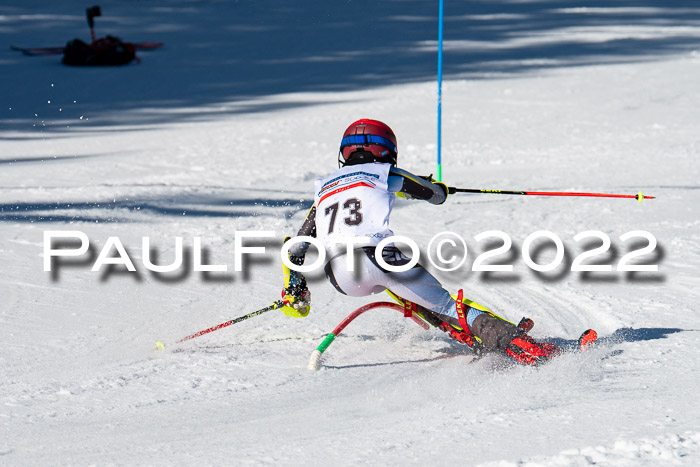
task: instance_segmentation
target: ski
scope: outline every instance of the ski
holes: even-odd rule
[[[25,48],[13,45],[9,47],[13,50],[21,52],[25,55],[32,56],[42,56],[63,55],[65,47],[47,47]],[[160,47],[165,44],[162,42],[140,42],[138,43],[132,43],[135,50],[152,50]]]
[[[59,55],[63,54],[64,47],[52,47],[30,48],[24,48],[14,45],[9,46],[12,50],[19,51],[26,55],[33,56],[38,56]]]
[[[537,366],[547,363],[553,359],[567,353],[583,352],[589,350],[595,343],[597,339],[597,332],[591,328],[582,333],[578,340],[572,344],[564,346],[557,346],[553,343],[549,342],[541,342],[533,338],[526,334],[516,338],[507,346],[506,353],[521,364]],[[530,330],[534,323],[529,319]],[[518,327],[524,330],[526,326],[519,326]]]
[[[597,341],[598,336],[596,331],[592,329],[588,329],[581,334],[575,345],[564,347],[563,350],[584,352],[593,346]],[[520,329],[528,333],[534,326],[534,322],[529,318],[523,317],[517,326]]]

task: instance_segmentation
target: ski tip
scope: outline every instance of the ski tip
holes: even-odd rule
[[[153,350],[156,351],[164,351],[165,349],[165,345],[160,341],[156,341],[155,346]]]
[[[580,350],[584,351],[594,344],[597,339],[597,333],[594,329],[589,329],[584,331],[580,337],[578,342]]]

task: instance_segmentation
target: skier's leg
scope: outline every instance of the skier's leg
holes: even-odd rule
[[[442,321],[461,328],[457,314],[455,301],[434,276],[418,264],[407,271],[395,272],[385,270],[377,262],[372,248],[355,250],[355,271],[347,271],[347,257],[343,253],[332,258],[326,266],[326,273],[333,286],[342,293],[353,296],[364,296],[382,292],[387,289],[399,296],[431,311]],[[556,349],[542,346],[535,342],[520,329],[508,322],[494,317],[482,311],[465,304],[464,309],[469,330],[476,336],[480,338],[484,347],[489,350],[501,350],[520,363],[533,364],[546,360]],[[395,248],[385,248],[383,255],[384,261],[392,265],[405,265],[411,260]]]
[[[540,344],[528,336],[525,331],[507,321],[493,317],[489,314],[465,304],[464,311],[469,331],[480,339],[484,348],[492,351],[499,350],[504,352],[520,363],[527,364],[536,364],[547,360],[557,350],[552,344]],[[383,286],[405,299],[412,301],[427,308],[437,314],[439,318],[448,323],[460,327],[454,299],[430,273],[420,266],[417,266],[406,272],[385,272]],[[394,261],[400,264],[409,260],[396,249]],[[381,269],[373,257],[373,251],[369,251],[367,255],[376,266]],[[384,259],[390,264],[390,260]]]
[[[515,326],[508,322],[500,319],[495,318],[487,314],[483,314],[476,317],[469,325],[471,332],[480,338],[485,348],[490,349],[500,349],[505,351],[509,343],[514,339],[524,334],[524,332]]]

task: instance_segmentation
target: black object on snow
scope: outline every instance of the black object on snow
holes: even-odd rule
[[[91,34],[91,43],[87,43],[77,38],[68,42],[65,47],[53,47],[23,48],[11,44],[11,48],[30,56],[63,55],[62,64],[74,66],[113,66],[124,65],[134,61],[141,62],[134,52],[138,50],[150,50],[163,46],[162,42],[141,42],[137,43],[125,42],[117,37],[109,35],[96,40],[94,30],[94,18],[101,15],[101,10],[99,6],[94,6],[86,9],[87,19]]]
[[[113,36],[108,36],[88,44],[77,38],[72,40],[67,43],[63,51],[62,63],[66,65],[79,66],[100,66],[121,65],[128,64],[136,58],[134,45]]]

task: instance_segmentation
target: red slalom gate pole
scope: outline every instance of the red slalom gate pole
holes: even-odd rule
[[[404,316],[410,318],[415,322],[426,330],[430,328],[428,324],[416,315],[412,313],[407,315],[405,307],[391,302],[373,302],[357,309],[345,318],[332,332],[328,334],[315,350],[311,354],[307,369],[312,370],[318,370],[320,366],[320,360],[323,353],[343,330],[348,325],[355,319],[362,314],[372,309],[379,308],[393,309],[402,312]]]
[[[248,314],[200,331],[177,340],[174,344],[178,344],[215,331],[250,318],[264,313],[268,311],[280,308],[284,303],[280,300],[279,300],[269,306]],[[161,351],[165,349],[165,344],[160,341],[157,341],[154,348],[155,351]]]
[[[460,193],[494,194],[513,195],[551,196],[582,197],[624,198],[631,198],[636,199],[640,203],[645,199],[655,199],[655,196],[645,196],[640,190],[636,195],[616,194],[594,193],[570,192],[548,192],[526,191],[493,190],[483,189],[475,189],[452,187],[448,187],[449,194]]]

